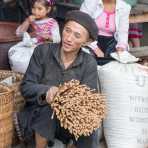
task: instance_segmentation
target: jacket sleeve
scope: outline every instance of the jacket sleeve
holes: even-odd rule
[[[96,2],[95,1],[85,0],[84,1],[81,6],[80,9],[80,11],[82,11],[88,14],[93,17],[94,15],[94,11],[96,8]]]
[[[129,22],[129,17],[131,8],[130,5],[126,4],[126,7],[124,9],[120,10],[119,19],[119,26],[117,32],[117,37],[118,35],[117,40],[117,44],[116,48],[118,47],[122,47],[127,49],[128,45],[128,38]]]
[[[41,96],[45,95],[47,91],[50,87],[50,86],[42,84],[41,81],[41,80],[43,73],[43,64],[44,60],[46,57],[48,49],[48,46],[44,45],[40,46],[38,46],[35,50],[32,56],[27,70],[25,74],[22,82],[20,87],[22,95],[26,98],[26,101],[31,103],[36,104],[42,105]]]
[[[97,88],[98,84],[98,75],[97,68],[97,64],[94,58],[92,57],[88,59],[86,63],[86,66],[84,71],[83,78],[81,82],[82,84],[86,84],[88,86],[92,89],[96,89],[98,92],[98,86]]]

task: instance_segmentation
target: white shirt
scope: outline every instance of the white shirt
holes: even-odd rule
[[[128,37],[129,21],[129,16],[131,8],[131,6],[123,0],[116,0],[115,18],[116,31],[114,35],[115,39],[117,40],[117,44],[120,45],[120,43],[125,45],[128,46]],[[80,10],[87,13],[91,16],[96,20],[98,16],[99,16],[103,13],[104,7],[102,0],[84,0],[84,1],[81,6]]]

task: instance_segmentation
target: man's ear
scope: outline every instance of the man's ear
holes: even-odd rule
[[[88,42],[83,43],[82,46],[86,46],[91,45],[89,44],[93,42],[93,40],[89,38],[87,41]]]

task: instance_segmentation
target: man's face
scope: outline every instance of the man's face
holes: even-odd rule
[[[87,30],[81,25],[74,21],[69,21],[65,24],[62,34],[62,48],[64,52],[75,52],[79,51],[79,50],[82,45],[83,44],[87,42],[89,38],[89,34]]]

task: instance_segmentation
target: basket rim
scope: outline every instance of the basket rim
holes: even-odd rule
[[[11,70],[6,70],[0,69],[0,73],[4,73],[11,74],[13,73],[16,74],[23,76],[23,74],[22,73]]]
[[[15,84],[16,82],[17,84],[17,82],[22,80],[24,75],[24,74],[10,70],[0,70],[0,81],[6,78],[11,76],[15,78],[16,80]],[[2,79],[1,80],[1,78],[2,78]],[[1,84],[1,83],[0,82],[0,84]]]
[[[0,87],[2,87],[7,91],[3,92],[0,92],[0,95],[8,94],[13,92],[14,90],[7,86],[3,84],[0,84]]]

